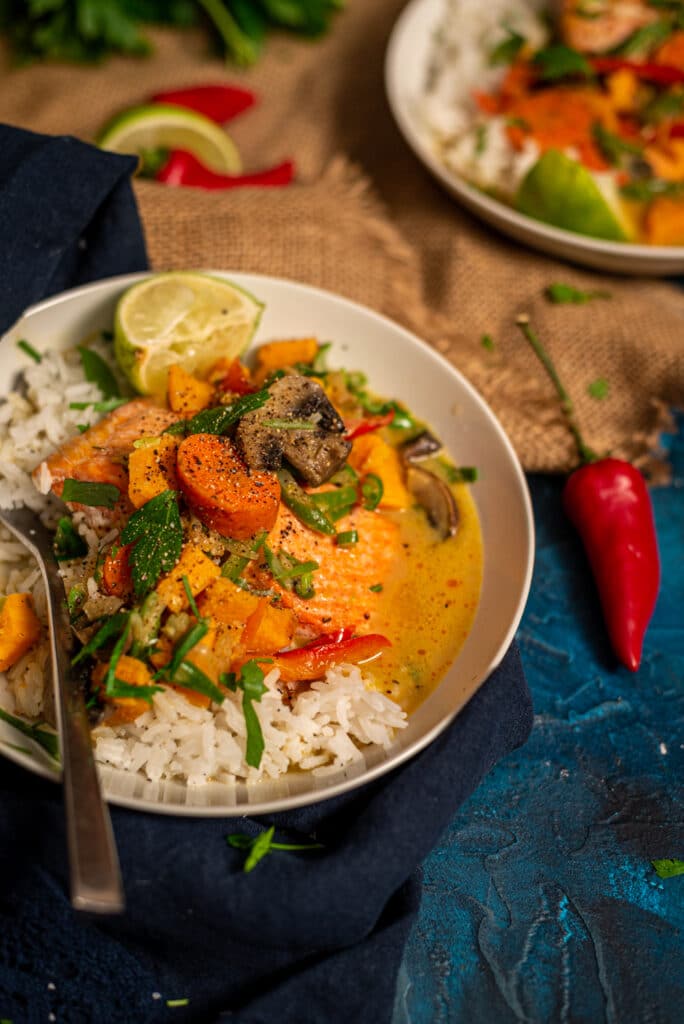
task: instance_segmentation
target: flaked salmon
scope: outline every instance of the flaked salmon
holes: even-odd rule
[[[89,482],[113,484],[121,493],[121,499],[112,510],[70,503],[69,507],[98,515],[101,521],[117,521],[134,511],[128,500],[128,485],[127,458],[133,449],[135,441],[143,437],[156,437],[179,418],[176,413],[156,405],[148,399],[135,399],[114,410],[83,433],[69,440],[36,467],[32,474],[35,485],[41,493],[52,492],[61,497],[66,478]]]
[[[281,549],[301,562],[315,560],[319,565],[313,576],[314,596],[303,599],[274,579],[261,561],[245,574],[247,578],[252,577],[256,585],[277,590],[281,595],[282,605],[293,609],[300,622],[312,627],[318,632],[329,632],[341,628],[366,626],[381,595],[369,588],[387,579],[392,565],[401,556],[401,540],[398,523],[382,514],[357,508],[336,524],[341,531],[354,530],[358,531],[358,543],[348,547],[339,546],[333,537],[314,532],[300,521],[287,507],[281,504],[276,522],[265,541],[276,554]]]

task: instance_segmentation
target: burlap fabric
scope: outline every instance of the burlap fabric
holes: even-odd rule
[[[13,68],[8,54],[0,52],[0,120],[39,131],[72,134],[91,141],[109,116],[160,89],[226,79],[247,84],[258,92],[261,103],[230,126],[249,169],[291,157],[297,162],[298,183],[287,189],[209,193],[140,182],[136,187],[151,261],[154,268],[209,267],[264,272],[309,282],[354,298],[399,320],[438,348],[475,384],[496,411],[528,470],[560,471],[570,469],[577,456],[550,384],[515,326],[516,315],[525,311],[548,345],[576,405],[579,419],[592,448],[630,458],[653,471],[659,430],[668,425],[667,409],[684,404],[684,296],[675,284],[604,276],[579,270],[520,247],[476,222],[441,191],[405,146],[391,118],[383,92],[384,47],[403,0],[350,0],[325,39],[312,43],[281,35],[272,36],[260,64],[246,72],[226,69],[202,32],[153,31],[154,55],[144,59],[115,58],[98,67],[48,66]],[[544,287],[555,281],[608,290],[613,297],[584,306],[553,306],[543,297]],[[589,395],[588,386],[599,377],[608,381],[608,395],[600,400]],[[496,343],[491,351],[480,344],[484,333]]]

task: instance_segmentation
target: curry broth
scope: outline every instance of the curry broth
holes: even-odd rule
[[[399,512],[387,512],[398,524],[405,558],[396,559],[389,575],[383,581],[382,599],[375,603],[367,623],[370,631],[387,635],[393,646],[363,668],[376,688],[398,702],[407,713],[413,712],[435,688],[460,650],[471,628],[478,604],[483,572],[483,548],[479,521],[474,501],[466,484],[452,486],[461,519],[456,535],[445,540],[438,540],[422,509],[415,507]]]

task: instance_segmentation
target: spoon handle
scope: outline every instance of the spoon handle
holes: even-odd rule
[[[71,667],[70,652],[72,642],[63,584],[55,562],[51,559],[42,562],[47,592],[51,655],[63,770],[63,787],[70,871],[71,902],[75,909],[100,914],[122,913],[125,905],[121,876],[108,807],[102,797],[92,747],[89,725],[82,688]]]

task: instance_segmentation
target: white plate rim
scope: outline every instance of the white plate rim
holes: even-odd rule
[[[326,289],[280,277],[255,273],[200,268],[201,272],[224,277],[252,290],[260,283],[277,288],[282,287],[333,302],[402,335],[407,343],[422,348],[423,354],[458,382],[488,420],[508,458],[518,486],[526,532],[526,559],[516,610],[491,659],[482,669],[475,688],[433,727],[404,747],[364,771],[358,778],[353,776],[318,791],[309,791],[277,799],[217,806],[152,802],[136,797],[131,798],[107,791],[107,768],[101,771],[106,799],[111,804],[142,812],[184,817],[229,817],[271,814],[327,800],[373,781],[398,767],[422,751],[445,730],[500,663],[512,643],[520,623],[531,587],[535,553],[535,531],[532,504],[524,472],[511,442],[496,416],[473,385],[435,349],[394,320],[362,304]],[[20,329],[28,316],[52,310],[60,305],[113,288],[122,290],[150,275],[152,270],[106,278],[67,290],[32,305],[0,339],[0,345],[13,342],[12,335],[21,336]],[[0,753],[18,765],[46,779],[59,782],[61,773],[53,767],[10,747],[0,738]]]
[[[564,248],[568,258],[579,262],[596,257],[589,265],[608,269],[608,262],[613,260],[613,272],[661,274],[684,272],[684,246],[655,246],[631,242],[619,243],[590,237],[552,226],[520,213],[502,202],[492,198],[443,165],[432,151],[411,112],[407,96],[401,86],[401,68],[405,66],[403,58],[409,36],[415,41],[416,26],[436,20],[445,0],[409,0],[394,23],[386,49],[384,67],[385,90],[388,103],[399,130],[414,153],[447,190],[472,212],[514,237],[547,252],[558,254],[560,248]]]

